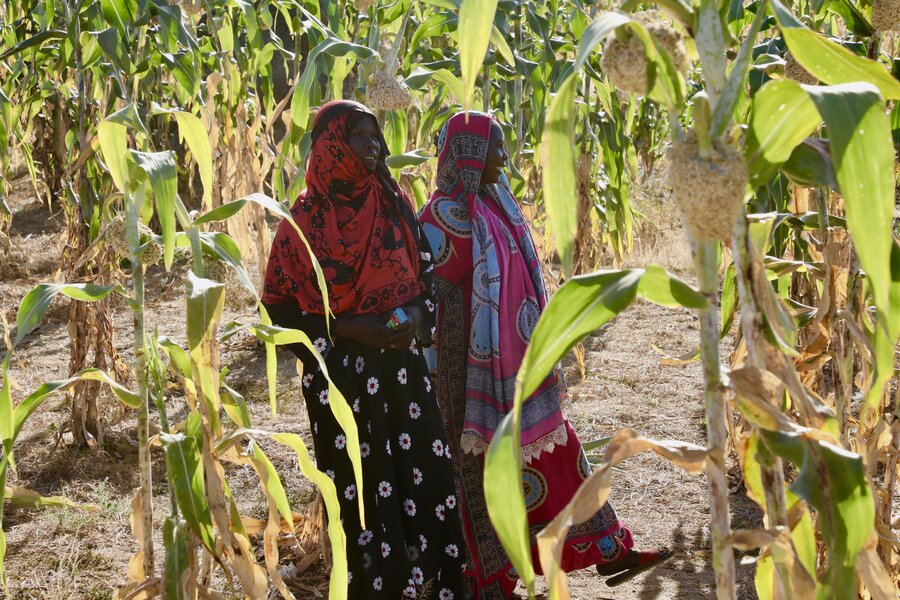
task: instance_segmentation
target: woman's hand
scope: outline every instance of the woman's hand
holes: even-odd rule
[[[385,319],[379,315],[370,314],[353,317],[339,318],[335,320],[335,336],[342,338],[350,339],[365,345],[383,349],[398,349],[408,347],[416,333],[417,321],[411,315],[408,321],[392,329],[385,324]]]

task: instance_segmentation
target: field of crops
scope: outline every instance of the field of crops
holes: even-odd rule
[[[332,480],[316,467],[294,359],[278,346],[300,342],[319,355],[304,332],[273,326],[258,299],[273,230],[304,186],[313,114],[325,101],[347,97],[369,105],[383,124],[392,174],[421,207],[435,186],[435,135],[460,108],[492,111],[501,123],[510,153],[509,178],[535,232],[553,296],[538,324],[516,381],[516,402],[487,451],[485,487],[489,515],[521,579],[520,594],[560,598],[896,598],[900,581],[900,399],[895,354],[900,331],[900,255],[895,218],[896,149],[900,147],[899,6],[895,0],[670,0],[616,5],[577,0],[538,3],[516,0],[13,0],[0,7],[0,315],[5,348],[0,369],[0,597],[21,598],[346,598],[346,538],[329,514],[338,501]],[[572,385],[567,415],[590,450],[594,472],[567,508],[538,536],[543,577],[536,577],[527,534],[524,497],[502,482],[519,481],[521,406],[560,360]],[[643,545],[674,545],[674,561],[613,591],[587,570],[565,576],[558,567],[566,530],[595,512],[609,494]],[[357,431],[334,410],[349,438]],[[331,392],[335,402],[353,417],[341,394]]]

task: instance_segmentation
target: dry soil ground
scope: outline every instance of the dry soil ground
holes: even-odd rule
[[[108,399],[103,402],[111,432],[104,451],[76,449],[69,434],[59,435],[70,414],[65,397],[47,401],[26,425],[16,447],[18,473],[10,482],[98,507],[94,512],[70,508],[35,511],[6,507],[4,527],[8,544],[6,565],[12,597],[63,600],[111,598],[116,586],[124,583],[127,562],[136,549],[129,527],[129,505],[137,480],[134,418]],[[566,412],[583,440],[598,439],[626,426],[652,437],[705,443],[699,364],[661,366],[662,354],[681,354],[697,347],[697,319],[689,312],[638,303],[586,341],[583,381],[572,358],[566,362],[572,401]],[[642,546],[671,545],[678,553],[669,563],[618,588],[608,588],[595,573],[584,571],[570,574],[572,599],[686,599],[713,598],[705,478],[681,471],[653,454],[628,460],[616,475],[612,500]],[[0,270],[0,307],[11,325],[21,298],[35,283],[54,279],[63,222],[57,206],[49,209],[35,198],[26,180],[18,180],[14,189],[12,242],[21,253],[17,263]],[[263,429],[298,432],[310,441],[293,362],[286,354],[279,359],[278,417],[271,416],[266,395],[263,353],[248,335],[238,335],[224,344],[222,362],[231,369],[227,380],[249,400],[254,425]],[[43,381],[65,378],[68,366],[67,301],[58,299],[42,324],[19,348],[11,373],[18,401]],[[688,252],[670,205],[649,195],[642,206],[658,225],[639,236],[639,250],[628,260],[636,264],[657,260],[690,278]],[[148,324],[184,344],[182,270],[167,274],[159,266],[149,271]],[[275,446],[265,447],[282,476],[293,508],[300,513],[315,495],[311,485],[301,477],[292,456]],[[230,467],[227,475],[245,514],[265,518],[266,504],[254,474],[243,467]],[[760,517],[736,480],[733,489],[733,520],[737,526],[755,525]],[[293,583],[298,598],[322,597],[324,570],[317,566]],[[126,304],[115,307],[116,343],[126,358],[130,355],[130,315]],[[156,523],[168,513],[162,456],[154,458]],[[225,319],[253,319],[253,306],[239,299],[228,303]],[[739,566],[740,597],[754,598],[751,565]],[[170,400],[172,412],[184,404],[176,397]]]

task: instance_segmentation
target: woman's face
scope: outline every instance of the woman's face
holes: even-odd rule
[[[499,182],[503,170],[506,166],[509,157],[504,148],[504,137],[501,127],[495,121],[491,126],[491,130],[489,143],[481,178],[480,184],[491,184]]]
[[[373,172],[376,168],[381,151],[379,131],[375,121],[370,115],[357,120],[349,132],[348,144],[354,153],[360,160],[368,172]]]

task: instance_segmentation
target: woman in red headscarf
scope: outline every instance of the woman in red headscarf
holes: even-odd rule
[[[483,489],[484,454],[503,417],[512,410],[516,376],[532,333],[547,300],[539,259],[525,218],[503,174],[508,157],[504,149],[502,128],[489,114],[459,113],[448,120],[440,135],[437,190],[419,216],[434,257],[435,287],[439,301],[436,352],[438,397],[445,416],[460,493],[460,507],[467,545],[467,572],[472,578],[475,597],[481,600],[509,599],[518,580],[488,518]],[[524,403],[522,417],[523,482],[534,564],[540,569],[534,536],[564,508],[591,471],[576,432],[562,414],[560,404],[566,393],[562,375],[557,368]],[[563,570],[570,571],[596,565],[600,574],[614,577],[606,582],[614,586],[672,555],[668,550],[635,551],[631,534],[608,503],[590,519],[570,528],[562,562]]]
[[[432,260],[409,200],[385,166],[387,147],[374,115],[358,102],[338,101],[322,106],[314,121],[306,189],[291,208],[294,224],[303,232],[326,277],[328,306],[335,316],[326,329],[326,307],[309,254],[290,222],[280,223],[269,257],[262,300],[275,324],[305,331],[325,359],[329,375],[352,407],[359,434],[363,476],[363,493],[358,493],[343,431],[329,407],[329,384],[310,353],[300,346],[291,348],[304,363],[303,388],[319,467],[334,480],[341,504],[341,518],[347,537],[350,599],[426,598],[440,600],[463,599],[463,552],[449,449],[421,347],[431,344],[433,325],[431,295]],[[366,528],[360,526],[358,502],[365,503]],[[399,307],[404,316],[389,320]]]

